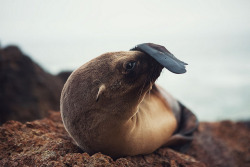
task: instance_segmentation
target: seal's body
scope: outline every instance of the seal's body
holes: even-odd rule
[[[61,97],[61,112],[64,125],[70,136],[74,139],[78,146],[89,153],[101,152],[109,155],[113,157],[117,157],[129,155],[146,154],[152,152],[161,146],[169,143],[175,143],[171,139],[179,128],[180,120],[181,107],[177,101],[153,83],[159,76],[164,67],[145,53],[138,51],[129,51],[127,52],[119,52],[107,53],[96,58],[85,64],[73,72],[65,84]]]

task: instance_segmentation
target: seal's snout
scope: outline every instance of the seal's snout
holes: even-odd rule
[[[152,61],[155,63],[152,63],[153,65],[151,69],[151,72],[149,73],[150,77],[150,82],[155,82],[156,80],[160,75],[162,71],[163,67],[163,66],[154,60]]]

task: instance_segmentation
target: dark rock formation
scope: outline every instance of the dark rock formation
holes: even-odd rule
[[[63,86],[63,82],[61,79],[46,72],[29,58],[20,51],[17,47],[13,46],[9,46],[0,50],[0,116],[0,125],[8,120],[17,120],[22,122],[29,121],[42,118],[46,116],[48,109],[59,110],[59,101],[61,90]]]
[[[57,75],[60,79],[61,77],[61,80],[65,83],[70,75],[71,75],[72,71],[63,71],[61,72]]]
[[[250,129],[243,123],[234,123],[229,121],[213,123],[201,123],[198,132],[195,133],[195,138],[189,147],[185,148],[186,152],[185,154],[177,152],[169,148],[164,147],[157,150],[152,154],[129,157],[125,157],[114,160],[108,156],[99,153],[92,155],[82,152],[72,141],[65,130],[61,121],[60,112],[51,112],[51,115],[47,118],[23,124],[15,121],[9,121],[0,127],[0,166],[66,166],[131,166],[195,166],[199,167],[206,166],[223,166],[227,167],[234,166],[240,166],[242,167],[250,165],[250,132],[249,134]]]

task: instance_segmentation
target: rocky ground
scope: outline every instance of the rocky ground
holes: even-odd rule
[[[108,156],[100,153],[90,155],[80,150],[72,141],[65,130],[63,126],[59,112],[51,112],[51,115],[47,118],[41,120],[37,120],[32,122],[22,123],[15,121],[8,121],[0,127],[0,166],[63,166],[67,167],[72,166],[174,166],[212,166],[210,167],[218,166],[233,167],[237,166],[244,167],[250,166],[250,128],[244,123],[235,123],[228,121],[212,123],[208,123],[204,122],[200,124],[199,129],[194,135],[195,135],[193,142],[188,146],[182,148],[181,153],[169,148],[164,147],[157,150],[153,153],[148,155],[141,155],[130,157],[124,157],[115,160]]]
[[[19,48],[15,46],[11,46],[4,48],[0,48],[0,125],[0,143],[0,167],[5,166],[63,166],[67,167],[72,166],[170,166],[174,167],[193,166],[207,166],[244,167],[250,166],[250,122],[237,122],[225,121],[212,123],[204,122],[200,123],[198,130],[194,135],[194,140],[190,144],[176,150],[169,148],[163,147],[150,154],[114,159],[106,155],[99,153],[92,155],[85,153],[76,146],[68,135],[63,126],[59,112],[53,112],[48,110],[59,110],[59,101],[60,93],[64,83],[70,74],[70,72],[63,72],[55,76],[48,73],[35,63],[27,56],[21,52]]]

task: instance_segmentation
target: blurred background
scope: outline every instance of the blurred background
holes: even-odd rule
[[[207,121],[215,121],[227,119],[236,120],[250,120],[250,114],[250,9],[250,0],[240,0],[236,1],[230,0],[204,1],[192,0],[186,1],[150,0],[128,0],[124,1],[110,0],[94,0],[90,1],[78,0],[70,1],[60,0],[26,0],[18,1],[0,0],[0,42],[2,47],[12,44],[19,46],[23,51],[50,73],[56,74],[64,70],[73,70],[95,57],[106,52],[128,50],[138,44],[148,42],[163,45],[178,58],[188,63],[186,74],[178,75],[165,70],[157,82],[179,100],[196,113],[200,120]]]

